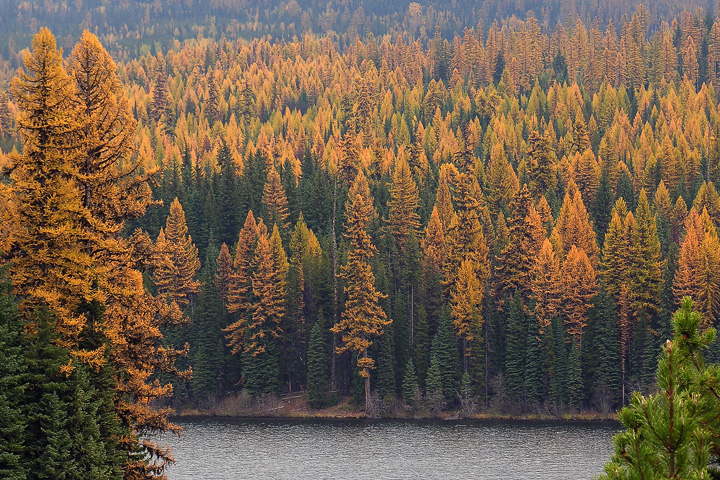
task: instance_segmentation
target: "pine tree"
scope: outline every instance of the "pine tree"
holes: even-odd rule
[[[375,279],[368,262],[376,250],[367,231],[373,212],[367,180],[362,172],[358,172],[349,193],[349,199],[346,205],[346,237],[350,245],[347,255],[347,263],[341,267],[341,277],[344,281],[347,299],[341,319],[331,330],[335,333],[342,334],[342,344],[335,349],[338,354],[351,350],[358,355],[357,366],[365,383],[365,407],[367,413],[371,413],[369,371],[375,367],[374,361],[368,355],[368,347],[373,344],[369,337],[383,335],[383,328],[391,323],[378,303],[384,297],[374,288]]]
[[[717,451],[716,439],[718,407],[716,399],[718,382],[720,373],[716,367],[706,367],[701,352],[715,337],[715,330],[711,329],[703,334],[699,333],[701,320],[699,312],[693,311],[693,303],[689,297],[685,297],[674,319],[674,338],[663,346],[663,354],[658,363],[657,374],[658,392],[646,396],[635,392],[630,404],[621,411],[619,417],[625,428],[615,439],[615,453],[605,468],[605,474],[600,479],[641,478],[708,478],[709,453],[715,455]]]
[[[308,349],[307,394],[308,405],[312,408],[323,408],[326,404],[327,400],[328,378],[328,355],[326,349],[326,344],[319,319],[311,329],[310,341]]]

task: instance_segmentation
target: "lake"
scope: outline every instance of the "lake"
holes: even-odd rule
[[[167,472],[170,480],[273,479],[454,479],[458,478],[560,480],[590,479],[599,474],[612,451],[612,437],[621,427],[614,423],[489,421],[389,421],[349,420],[184,418],[177,421],[183,428],[183,437],[165,434],[158,440],[170,445],[177,462]]]

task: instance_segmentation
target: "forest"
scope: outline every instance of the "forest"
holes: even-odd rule
[[[38,28],[58,8],[68,10],[56,32],[34,28],[32,42],[0,22],[0,33],[29,48],[0,50],[0,274],[0,418],[16,419],[0,425],[0,472],[11,478],[41,478],[78,468],[79,456],[91,458],[95,469],[73,478],[151,478],[162,475],[172,455],[144,436],[177,428],[168,420],[169,408],[206,410],[230,398],[262,399],[285,394],[303,394],[310,408],[321,409],[348,397],[369,415],[524,414],[609,413],[629,403],[632,391],[654,392],[659,355],[673,333],[672,319],[683,297],[693,298],[700,330],[717,326],[720,315],[720,108],[720,19],[700,9],[675,12],[676,4],[622,9],[584,21],[571,2],[517,18],[515,8],[484,1],[484,11],[499,11],[489,25],[481,12],[458,23],[451,10],[413,4],[399,14],[368,3],[366,27],[340,37],[310,24],[276,35],[283,16],[264,4],[251,39],[201,18],[234,5],[182,3],[173,32],[157,25],[168,43],[145,32],[110,33],[124,21],[112,9],[159,14],[168,5],[108,5],[105,36],[77,30],[95,26],[96,1],[86,5],[22,4],[18,10]],[[184,15],[216,32],[206,37],[181,26]],[[708,341],[707,361],[720,363],[720,344]],[[332,27],[350,33],[344,13]],[[86,10],[90,19],[85,26],[75,18]],[[301,12],[319,7],[294,3]]]

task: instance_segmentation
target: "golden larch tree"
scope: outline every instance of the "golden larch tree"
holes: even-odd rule
[[[345,236],[349,243],[346,263],[341,268],[340,276],[345,283],[346,298],[345,307],[339,322],[332,327],[332,332],[342,335],[342,344],[335,349],[338,354],[348,351],[354,352],[358,357],[357,366],[360,370],[360,375],[365,381],[365,409],[370,414],[370,370],[375,368],[375,361],[368,356],[368,348],[372,343],[371,337],[382,335],[384,327],[391,323],[379,303],[384,296],[375,289],[375,278],[368,261],[377,251],[367,231],[370,222],[374,212],[370,197],[367,180],[363,173],[359,171],[350,189],[348,201],[346,205],[346,231]]]
[[[587,313],[591,305],[591,299],[597,292],[598,287],[595,270],[584,250],[580,249],[573,244],[562,267],[561,287],[563,299],[563,308],[565,315],[565,325],[569,334],[579,339],[582,335],[587,324]]]
[[[262,201],[267,214],[268,227],[273,224],[277,224],[281,230],[285,231],[288,227],[287,219],[289,215],[288,206],[288,202],[282,185],[280,176],[273,164],[269,166],[267,176],[267,180],[264,187]]]
[[[417,235],[420,225],[420,218],[417,212],[420,200],[417,186],[413,178],[412,173],[406,161],[400,157],[396,163],[391,184],[389,188],[390,194],[388,223],[401,259],[403,257],[408,240],[412,233]]]
[[[170,300],[175,302],[182,308],[186,307],[191,301],[192,297],[199,292],[200,283],[195,277],[200,265],[197,249],[188,233],[184,211],[179,201],[176,197],[171,205],[164,232],[157,238],[165,240],[157,242],[161,252],[167,256],[167,261],[160,263],[154,274],[155,283],[159,294],[167,296]]]

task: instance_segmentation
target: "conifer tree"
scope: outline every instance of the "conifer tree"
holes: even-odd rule
[[[278,259],[270,239],[266,234],[260,234],[254,256],[256,268],[252,278],[252,290],[256,301],[245,332],[245,345],[243,349],[243,363],[244,385],[253,396],[271,393],[278,389],[280,372],[278,339],[281,333],[281,322],[285,312],[284,267]]]
[[[498,285],[496,290],[500,301],[514,292],[519,293],[524,302],[528,300],[531,289],[531,272],[546,235],[542,222],[533,205],[527,185],[523,185],[522,189],[516,194],[510,206],[511,214],[511,221],[509,227],[509,240],[507,246],[503,249],[502,256],[496,268],[496,272]]]
[[[262,200],[266,214],[267,225],[277,225],[284,232],[288,229],[289,225],[287,221],[289,215],[287,198],[284,191],[279,174],[273,165],[270,165],[267,174],[267,180],[264,186]]]
[[[414,405],[419,396],[419,389],[417,377],[412,357],[409,357],[405,367],[402,385],[402,398],[406,405]]]
[[[703,326],[714,324],[718,316],[718,305],[720,305],[720,243],[715,227],[712,223],[706,210],[699,214],[693,207],[686,221],[686,235],[681,247],[678,267],[674,281],[674,290],[676,298],[692,295],[696,302],[697,308],[703,315]]]
[[[320,324],[319,319],[311,329],[310,341],[308,349],[307,396],[308,404],[312,408],[321,408],[326,405],[327,397],[326,399],[328,384],[328,357],[323,333]]]
[[[556,157],[549,140],[545,135],[541,136],[537,131],[532,131],[528,139],[528,148],[529,166],[528,171],[530,178],[529,188],[532,195],[536,199],[555,189],[557,185],[556,166]]]
[[[505,373],[504,377],[508,393],[515,401],[519,400],[524,385],[525,365],[525,358],[527,351],[526,338],[527,340],[527,320],[521,298],[517,293],[513,297],[508,316],[508,324],[506,340],[505,367]]]
[[[533,296],[535,300],[533,313],[539,325],[541,334],[550,324],[552,320],[560,314],[561,303],[562,299],[560,265],[553,248],[549,240],[545,239],[537,257],[536,262],[531,273],[531,285]]]
[[[390,194],[388,223],[400,257],[402,259],[410,234],[418,232],[420,225],[420,218],[417,212],[419,205],[419,197],[418,190],[408,164],[402,158],[396,162],[392,183],[389,188]]]
[[[14,291],[20,295],[26,308],[30,310],[40,305],[45,305],[55,311],[60,343],[72,349],[77,349],[78,337],[85,324],[85,317],[77,312],[79,304],[92,298],[90,275],[93,260],[83,246],[88,238],[83,228],[84,210],[79,190],[82,151],[79,144],[82,115],[78,104],[74,101],[76,90],[72,80],[66,72],[54,38],[48,29],[42,28],[32,40],[32,50],[24,56],[24,69],[13,79],[12,90],[21,113],[18,122],[18,128],[23,144],[23,154],[14,158],[10,175],[17,232],[23,232],[9,239],[11,247],[4,252],[4,262],[12,261],[10,270]]]
[[[431,354],[431,358],[435,358],[438,366],[438,375],[440,379],[441,388],[446,400],[452,401],[455,397],[460,385],[460,364],[458,356],[457,342],[456,337],[453,331],[452,320],[448,312],[443,312],[437,331],[432,341]],[[430,379],[431,373],[428,369],[428,377],[426,381],[426,390],[428,393],[433,391],[430,384]]]
[[[373,212],[367,180],[362,172],[358,172],[349,193],[349,199],[346,206],[346,237],[350,244],[347,256],[347,263],[341,267],[341,278],[345,281],[346,296],[345,309],[340,320],[331,330],[335,333],[342,334],[342,344],[335,350],[339,354],[349,350],[358,355],[357,366],[365,383],[365,407],[367,413],[371,413],[369,370],[375,368],[374,360],[368,357],[368,348],[372,343],[371,337],[383,335],[383,328],[391,323],[378,303],[384,296],[375,289],[375,279],[368,262],[376,250],[367,231]]]
[[[580,339],[587,324],[587,314],[592,298],[597,293],[597,286],[596,273],[583,249],[576,248],[573,244],[562,269],[561,289],[563,293],[563,303],[565,314],[565,322],[569,334]]]
[[[13,298],[10,292],[10,284],[3,279],[0,285],[0,476],[9,480],[23,480],[27,478],[28,473],[25,461],[27,419],[24,416],[22,400],[25,390],[28,386],[27,367],[23,354],[22,345],[22,322]]]
[[[584,391],[582,369],[580,350],[580,342],[578,337],[574,337],[572,343],[570,353],[568,360],[567,387],[568,404],[572,410],[578,410],[582,405],[584,395]]]
[[[182,309],[191,302],[193,296],[199,292],[200,284],[195,278],[196,273],[200,267],[197,248],[192,242],[192,238],[187,234],[188,230],[186,224],[184,211],[176,197],[170,208],[170,214],[167,219],[165,229],[158,241],[158,248],[167,259],[159,264],[155,272],[155,283],[159,294],[167,296],[169,300],[175,301]]]
[[[717,455],[716,439],[718,406],[717,401],[717,382],[720,373],[716,367],[706,367],[701,351],[715,339],[715,330],[711,329],[700,335],[701,321],[699,312],[693,311],[693,302],[688,296],[682,300],[682,308],[674,316],[674,338],[663,346],[663,354],[658,363],[657,374],[658,391],[647,397],[635,392],[630,404],[620,412],[620,419],[626,429],[615,438],[615,451],[601,479],[641,478],[709,478],[709,454]]]

